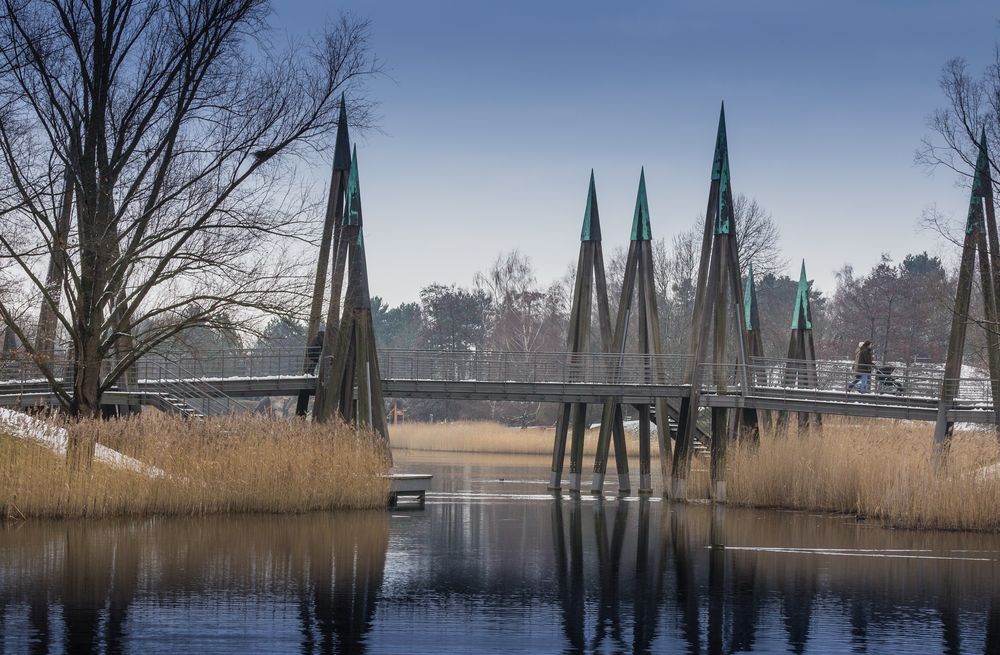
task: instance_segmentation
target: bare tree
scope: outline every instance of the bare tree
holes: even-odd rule
[[[267,314],[289,315],[301,302],[309,287],[292,252],[313,229],[294,166],[326,143],[337,119],[336,102],[343,91],[351,96],[352,124],[365,123],[370,107],[361,99],[364,79],[379,69],[367,46],[369,24],[346,15],[317,38],[279,51],[268,41],[268,0],[0,0],[0,264],[13,264],[17,272],[5,281],[49,308],[73,348],[73,385],[59,381],[44,356],[36,359],[62,403],[73,414],[97,415],[102,395],[137,358],[171,336],[224,315],[245,326]],[[14,315],[12,300],[0,297],[0,315],[31,355],[37,355],[27,322]],[[66,235],[58,219],[68,183],[72,188],[74,225]],[[64,304],[45,273],[50,257],[62,260]],[[114,356],[111,370],[102,375],[102,363]],[[135,337],[129,348],[120,348],[122,341]]]
[[[755,274],[761,277],[768,275],[777,275],[787,267],[788,261],[782,255],[780,247],[780,233],[771,213],[759,204],[757,200],[741,193],[734,197],[734,212],[737,224],[737,240],[741,272],[741,277],[745,277],[750,264],[753,264]],[[704,216],[699,216],[692,228],[679,238],[692,240],[700,246],[704,220]],[[697,269],[698,262],[696,257],[693,262],[693,272]],[[679,244],[675,240],[675,249]]]
[[[757,275],[775,275],[787,268],[788,262],[782,255],[779,244],[780,234],[771,214],[754,199],[741,193],[734,198],[734,212],[737,224],[737,239],[741,272],[741,277],[745,277],[751,262]]]
[[[558,350],[564,347],[565,331],[565,308],[566,302],[561,285],[557,282],[544,289],[539,287],[530,259],[516,250],[499,255],[489,269],[476,275],[475,284],[489,298],[491,319],[489,339],[492,347],[502,350],[521,352],[545,350]]]
[[[1000,151],[1000,44],[994,48],[993,60],[978,79],[971,74],[964,58],[951,59],[943,68],[939,83],[946,100],[946,106],[935,111],[928,119],[928,124],[935,135],[924,138],[915,155],[916,162],[932,169],[942,167],[949,169],[967,180],[971,180],[975,167],[981,133],[985,132],[991,159],[990,163],[996,195],[1000,190],[1000,160],[997,155]]]

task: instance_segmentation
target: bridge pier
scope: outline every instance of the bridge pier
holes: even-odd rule
[[[593,373],[576,356],[590,351],[594,297],[596,295],[601,347],[606,352],[610,352],[612,337],[606,278],[601,242],[602,238],[594,175],[591,170],[586,206],[581,233],[581,241],[567,339],[569,379],[579,378],[586,382]],[[582,481],[584,442],[587,425],[587,403],[574,402],[562,404],[556,426],[549,489],[556,490],[560,488],[568,434],[571,430],[569,487],[571,492],[580,493]],[[616,461],[620,481],[623,474],[626,481],[624,489],[628,489],[628,463],[624,448],[624,433],[621,414],[618,410],[609,417],[614,425]]]
[[[323,342],[328,336],[331,342],[335,340],[336,323],[340,321],[339,303],[344,260],[336,257],[333,278],[336,282],[331,289],[331,310],[328,316],[327,328],[321,338],[319,331],[332,248],[334,253],[340,251],[342,223],[351,159],[345,98],[342,94],[334,154],[331,182],[321,238],[309,318],[307,326],[303,367],[303,372],[309,374],[317,368],[323,348]],[[310,394],[304,391],[297,394],[296,415],[303,416],[307,414]]]
[[[725,394],[730,381],[727,371],[732,364],[727,355],[727,312],[733,310],[737,361],[735,381],[744,397],[752,393],[752,378],[748,373],[748,354],[751,350],[748,339],[748,322],[736,238],[737,229],[732,191],[724,110],[723,106],[720,114],[703,235],[689,348],[690,357],[685,378],[690,387],[689,395],[682,401],[672,472],[672,496],[679,500],[684,498],[698,421],[703,367],[706,363],[712,367],[709,376],[717,394]],[[725,478],[726,474],[725,456],[728,441],[731,437],[727,411],[723,408],[712,408],[711,480],[712,500],[723,502],[726,496]],[[745,408],[741,417],[743,426],[752,431],[757,431],[757,417],[755,408]],[[708,347],[710,338],[713,344],[712,360],[708,360]]]
[[[980,282],[985,317],[989,367],[991,382],[990,396],[993,403],[995,429],[1000,437],[1000,355],[1000,346],[996,332],[1000,299],[1000,238],[997,233],[993,191],[985,129],[981,135],[977,160],[973,181],[959,273],[943,381],[940,390],[940,404],[934,433],[933,456],[935,465],[940,464],[947,455],[954,425],[948,419],[947,409],[957,397],[965,345],[971,295],[975,274],[975,261],[978,250]]]
[[[713,407],[711,420],[712,432],[710,471],[711,485],[711,497],[714,502],[726,502],[726,454],[728,443],[732,437],[729,428],[728,413],[726,409]]]

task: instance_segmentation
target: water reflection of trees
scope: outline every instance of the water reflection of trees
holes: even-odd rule
[[[267,598],[296,602],[302,653],[359,653],[365,650],[383,577],[388,540],[388,518],[384,512],[324,515],[135,523],[66,523],[62,528],[23,526],[16,535],[6,534],[0,554],[0,567],[9,573],[0,577],[0,618],[21,611],[28,633],[19,643],[10,642],[10,634],[0,622],[0,647],[41,654],[52,651],[117,653],[126,651],[130,613],[137,604],[207,608],[233,621],[243,621],[254,599]],[[152,625],[150,637],[155,638],[157,626]]]

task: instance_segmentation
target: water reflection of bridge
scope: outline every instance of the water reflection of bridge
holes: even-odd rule
[[[202,650],[208,638],[222,650],[237,653],[250,638],[256,650],[346,653],[507,649],[532,644],[536,652],[654,652],[727,653],[765,651],[995,652],[1000,645],[1000,603],[995,578],[996,536],[884,531],[802,514],[772,514],[720,507],[670,505],[653,499],[519,500],[514,495],[503,504],[458,502],[440,496],[426,513],[393,520],[385,512],[126,523],[33,524],[0,533],[0,643],[6,652]]]
[[[690,357],[682,355],[399,350],[383,350],[379,358],[384,392],[387,397],[571,403],[600,403],[609,397],[631,405],[649,404],[666,397],[673,407],[690,392],[684,380]],[[891,384],[876,385],[871,394],[850,393],[846,390],[853,375],[849,362],[816,361],[816,375],[809,387],[798,386],[799,360],[755,358],[745,367],[704,364],[701,404],[706,407],[742,408],[933,421],[938,418],[943,377],[940,365],[918,365],[895,370]],[[196,354],[172,353],[145,356],[137,365],[139,383],[135,391],[108,391],[106,402],[122,405],[132,401],[163,406],[165,397],[223,412],[234,406],[230,399],[269,396],[292,396],[316,391],[316,376],[303,373],[300,349],[240,351],[203,351]],[[48,382],[40,377],[36,366],[31,360],[12,360],[0,363],[0,405],[19,406],[56,402]],[[990,379],[966,378],[958,380],[958,395],[947,408],[949,421],[993,423]],[[55,367],[59,382],[68,381],[69,364]],[[740,381],[749,380],[753,386],[744,394]]]

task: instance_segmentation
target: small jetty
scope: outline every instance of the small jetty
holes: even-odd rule
[[[390,481],[389,508],[398,508],[400,496],[415,499],[414,504],[422,508],[425,502],[425,493],[430,489],[433,476],[429,474],[398,473],[385,475]]]

